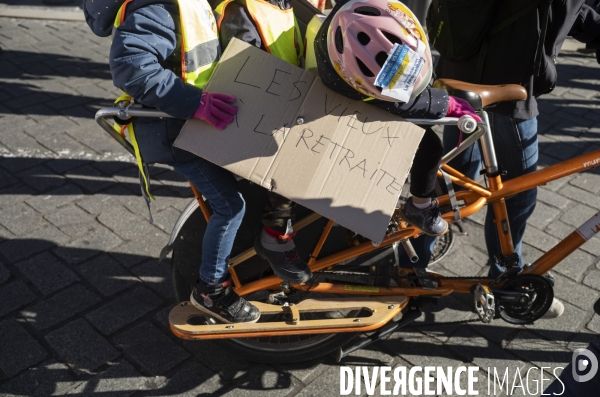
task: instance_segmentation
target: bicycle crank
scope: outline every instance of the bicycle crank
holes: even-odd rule
[[[497,314],[506,321],[512,324],[527,324],[532,323],[542,317],[548,310],[552,304],[554,296],[552,284],[546,277],[532,274],[527,274],[518,276],[508,282],[500,289],[491,289],[496,299]]]

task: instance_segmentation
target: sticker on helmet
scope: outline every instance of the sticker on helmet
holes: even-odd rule
[[[392,50],[388,53],[388,57],[381,70],[376,77],[375,86],[382,88],[381,94],[388,97],[404,102],[408,102],[419,75],[425,63],[425,59],[419,55],[409,47],[405,45],[394,44]]]
[[[400,2],[388,2],[388,8],[385,10],[396,19],[404,30],[406,32],[422,43],[427,44],[427,37],[414,14],[410,10],[410,9]]]

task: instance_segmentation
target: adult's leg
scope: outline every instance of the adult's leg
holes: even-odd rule
[[[538,155],[537,118],[527,120],[520,120],[497,114],[490,114],[490,120],[492,127],[494,144],[498,163],[507,173],[502,179],[506,181],[532,172],[537,169]],[[528,219],[535,209],[538,189],[534,188],[506,199],[508,218],[515,250],[519,257],[519,266],[523,267],[522,256],[522,240]],[[491,268],[488,274],[492,277],[496,277],[502,273],[503,269],[495,260],[495,256],[501,256],[501,250],[496,227],[494,220],[492,208],[488,207],[485,224],[485,236]]]
[[[236,234],[242,220],[245,209],[245,202],[239,190],[237,182],[232,173],[201,158],[198,157],[189,161],[172,164],[173,168],[187,178],[202,194],[208,201],[213,211],[203,238],[202,262],[200,266],[200,277],[206,284],[211,285],[223,282],[227,277],[228,263]]]
[[[536,118],[529,120],[517,120],[506,116],[490,113],[489,115],[492,128],[496,156],[499,164],[507,173],[502,180],[508,180],[536,170],[538,157],[537,122]],[[527,220],[534,210],[537,196],[536,188],[514,196],[506,200],[506,204],[515,252],[519,255],[519,267],[523,265],[521,257],[522,240]],[[490,269],[489,273],[490,277],[496,277],[502,273],[503,269],[494,258],[501,253],[492,207],[488,206],[485,223],[484,230],[489,259]],[[481,164],[481,153],[478,145],[473,145],[450,162],[451,166],[472,179],[477,178]],[[446,153],[455,147],[458,141],[459,132],[456,127],[446,127],[444,131],[444,148]]]

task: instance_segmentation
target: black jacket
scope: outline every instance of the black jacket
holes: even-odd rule
[[[405,118],[420,118],[437,119],[445,116],[448,109],[448,95],[446,91],[433,88],[427,88],[419,95],[407,103],[395,102],[391,102],[376,100],[369,101],[369,103],[384,109]],[[352,99],[359,100],[364,100],[366,96],[355,90],[344,81],[336,72],[329,58],[327,46],[327,36],[332,17],[348,0],[338,1],[316,35],[314,46],[318,68],[320,77],[325,85],[334,91]]]
[[[600,35],[600,17],[589,7],[583,4],[585,0],[553,0],[551,6],[547,33],[544,42],[544,50],[540,76],[535,77],[533,67],[540,26],[540,15],[546,1],[541,5],[498,33],[489,37],[489,47],[485,60],[481,81],[476,81],[478,54],[466,62],[454,63],[442,58],[436,68],[437,78],[450,78],[473,83],[488,84],[506,84],[511,83],[523,85],[528,93],[528,100],[502,103],[490,109],[490,111],[510,116],[519,119],[531,119],[539,114],[535,98],[553,90],[557,81],[556,60],[567,34],[583,42],[596,42]],[[502,9],[496,18],[503,19]]]

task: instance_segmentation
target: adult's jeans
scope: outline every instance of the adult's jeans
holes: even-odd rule
[[[202,255],[200,269],[200,279],[208,284],[215,284],[223,282],[227,277],[229,259],[237,231],[242,221],[245,210],[245,202],[239,190],[237,181],[232,173],[204,159],[197,157],[189,161],[171,164],[175,170],[185,176],[208,201],[213,211],[207,226],[202,243]]]
[[[504,181],[535,171],[537,167],[538,157],[537,119],[521,120],[498,114],[488,113],[492,130],[496,156],[499,165],[506,171],[506,175],[502,177]],[[507,212],[515,251],[519,256],[519,267],[523,266],[521,251],[523,234],[525,230],[527,220],[534,211],[537,198],[537,192],[535,188],[506,199]],[[490,265],[489,276],[496,277],[503,272],[503,267],[496,261],[495,256],[501,256],[501,250],[494,218],[492,207],[488,205],[485,222],[484,230]],[[476,180],[482,167],[482,154],[478,144],[473,144],[450,162],[449,165],[471,178]],[[424,235],[411,241],[419,257],[419,261],[411,265],[406,254],[400,256],[401,267],[427,267],[436,238]],[[457,127],[446,126],[443,134],[444,152],[447,153],[457,145],[460,133]]]

